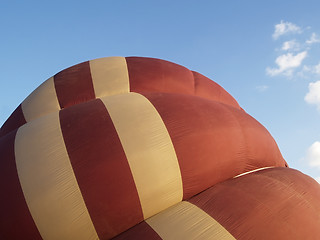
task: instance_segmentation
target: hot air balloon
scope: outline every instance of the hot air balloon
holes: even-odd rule
[[[159,59],[139,57],[109,57],[84,62],[61,71],[47,80],[30,94],[15,110],[0,129],[0,184],[3,191],[0,200],[0,239],[216,239],[320,239],[320,186],[316,181],[296,170],[289,168],[272,136],[261,124],[243,110],[235,99],[217,83],[202,75],[177,64]]]

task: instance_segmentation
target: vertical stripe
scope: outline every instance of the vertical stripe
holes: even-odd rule
[[[99,98],[89,102],[76,105],[61,111],[60,114],[61,127],[67,150],[80,188],[96,230],[101,239],[108,239],[124,231],[142,221],[143,217],[138,195],[126,157],[115,129],[108,113],[104,105]]]
[[[129,79],[126,61],[124,57],[109,57],[107,58],[103,58],[92,60],[90,62],[90,68],[94,89],[96,97],[100,97],[118,94],[123,93],[129,93]]]
[[[64,143],[60,127],[58,111],[30,122],[25,125],[18,130],[15,142],[15,152],[18,174],[26,201],[32,216],[38,228],[41,235],[44,239],[97,239],[97,235],[90,218],[75,177],[70,162]]]
[[[136,225],[130,229],[112,239],[115,240],[129,240],[127,239],[134,240],[144,240],[142,239],[151,240],[162,240],[162,238],[155,232],[153,228],[152,228],[144,221]]]
[[[91,100],[95,98],[91,75],[90,70],[89,62],[84,62],[66,69],[60,72],[54,76],[54,81],[56,92],[60,106],[60,108],[65,108],[73,105]]]
[[[145,219],[153,215],[182,200],[182,184],[180,170],[174,148],[166,128],[160,116],[154,107],[146,98],[136,92],[103,98],[102,100],[106,106],[116,129],[123,147],[131,169],[138,192],[144,216]]]
[[[16,168],[14,150],[14,143],[16,134],[16,130],[3,137],[0,138],[0,187],[1,191],[0,204],[0,239],[24,239],[29,240],[42,239],[30,213],[21,188]]]
[[[201,239],[205,240],[210,239],[216,240],[217,239],[229,240],[235,239],[228,231],[215,220],[206,213],[196,206],[188,202],[183,201],[168,209],[146,220],[147,223],[160,235],[162,239],[167,240]]]
[[[51,78],[44,82],[27,97],[22,103],[22,110],[24,114],[26,121],[28,122],[43,115],[48,114],[48,113],[60,110],[60,108],[59,104],[55,90],[53,78],[52,76]]]
[[[1,137],[25,124],[26,122],[22,111],[21,104],[20,104],[10,116],[3,125],[0,130],[0,137]]]

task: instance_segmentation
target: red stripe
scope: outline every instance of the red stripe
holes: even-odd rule
[[[237,119],[239,125],[242,130],[246,145],[246,162],[244,171],[250,171],[258,168],[270,166],[279,166],[283,167],[287,166],[286,161],[284,160],[276,142],[266,128],[255,119],[248,114],[243,111],[233,110],[232,114],[236,120]]]
[[[134,240],[140,240],[144,239],[151,240],[162,240],[162,238],[144,221],[136,225],[123,233],[112,239],[115,240],[129,240],[127,239]]]
[[[54,76],[54,81],[56,92],[60,106],[60,108],[64,108],[93,99],[95,99],[95,95],[91,75],[89,62],[87,61],[71,67],[64,70],[60,72]]]
[[[122,232],[143,220],[142,210],[136,188],[134,182],[125,154],[113,124],[107,111],[101,100],[97,99],[92,101],[76,105],[60,111],[60,118],[62,131],[68,153],[85,202],[99,237],[102,239],[108,239]]]
[[[3,125],[0,130],[0,137],[1,137],[14,130],[18,128],[26,123],[23,112],[22,113],[21,103],[10,116]]]
[[[22,191],[17,172],[14,151],[14,143],[17,130],[15,130],[5,136],[0,138],[0,154],[1,158],[0,165],[0,187],[1,191],[0,204],[0,239],[28,239],[33,240],[38,239],[42,239],[30,213]]]
[[[133,92],[146,93],[155,92],[176,93],[194,95],[224,103],[237,108],[240,109],[240,106],[234,98],[218,84],[206,77],[196,72],[193,72],[186,68],[180,65],[160,59],[136,57],[127,57],[126,59],[130,82],[130,90]]]
[[[193,73],[195,84],[195,95],[209,99],[224,103],[237,108],[240,109],[240,107],[237,101],[224,89],[221,86],[210,79],[206,77],[199,73],[193,71],[192,73]]]
[[[179,162],[183,182],[184,200],[196,194],[217,183],[247,171],[266,166],[284,166],[285,163],[274,141],[268,132],[256,121],[243,111],[220,103],[193,96],[173,94],[158,93],[146,94],[145,95],[155,107],[164,121],[172,140]]]
[[[194,197],[189,201],[206,212],[221,224],[237,239],[320,239],[320,188],[319,184],[307,176],[295,170],[287,168],[275,168],[263,170],[218,184]]]
[[[166,61],[158,59],[151,58],[135,57],[127,57],[126,59],[128,70],[130,82],[130,91],[133,92],[174,92],[188,94],[194,94],[194,80],[191,71],[184,67],[171,62]]]

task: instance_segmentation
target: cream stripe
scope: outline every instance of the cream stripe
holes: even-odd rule
[[[34,119],[46,114],[56,111],[60,111],[60,106],[57,97],[55,89],[53,77],[50,78],[44,82],[27,97],[22,103],[22,110],[25,118],[27,122],[29,122]]]
[[[275,168],[275,166],[270,166],[268,167],[264,167],[256,169],[246,172],[240,174],[233,177],[233,178],[237,178],[242,176],[245,175],[259,171],[266,169],[273,168]]]
[[[90,68],[95,94],[97,98],[101,97],[106,96],[129,92],[129,79],[126,60],[124,57],[109,57],[107,58],[103,58],[92,60],[90,62]]]
[[[20,181],[25,198],[32,216],[43,239],[49,240],[54,239],[60,240],[89,239],[98,239],[98,237],[86,207],[71,165],[65,146],[59,122],[59,113],[55,112],[35,120],[23,126],[18,130],[15,142],[15,152],[17,168]]]
[[[168,209],[146,220],[146,221],[159,235],[162,239],[167,240],[203,239],[203,240],[214,239],[218,240],[222,239],[225,240],[229,240],[235,239],[228,231],[215,220],[205,212],[196,206],[188,202],[183,201]]]
[[[152,104],[142,95],[135,93],[129,93],[102,98],[102,99],[110,115],[120,139],[130,166],[137,189],[142,207],[144,218],[147,218],[165,209],[182,200],[182,183],[179,165],[177,159],[174,148],[167,130],[159,114]]]

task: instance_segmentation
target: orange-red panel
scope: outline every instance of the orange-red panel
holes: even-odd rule
[[[144,239],[153,240],[162,240],[162,238],[157,234],[153,228],[144,221],[138,224],[126,231],[112,239],[115,240],[129,240],[127,239],[134,240],[140,240]]]
[[[26,123],[26,121],[22,111],[21,104],[20,104],[10,116],[3,125],[0,130],[0,137],[1,137],[14,130]]]
[[[88,210],[99,237],[105,239],[115,236],[143,220],[141,207],[138,195],[126,157],[116,131],[108,113],[104,105],[99,98],[92,101],[76,105],[60,111],[60,115],[61,127],[66,146],[77,180]]]
[[[180,166],[183,183],[184,200],[198,193],[215,184],[244,172],[263,167],[270,166],[284,166],[285,163],[273,139],[266,129],[243,111],[234,108],[227,105],[197,97],[185,95],[158,93],[152,94],[144,94],[157,109],[165,124],[171,137],[178,159]]]
[[[130,91],[135,92],[141,93],[146,92],[172,92],[187,94],[194,94],[194,81],[193,76],[191,71],[184,67],[171,62],[153,58],[133,57],[126,57],[130,83]]]
[[[214,218],[230,232],[235,238],[240,240],[251,239],[281,239],[285,240],[300,239],[320,239],[320,186],[316,181],[296,170],[285,168],[271,168],[252,173],[220,183],[192,198],[189,201],[202,209]]]
[[[33,219],[30,213],[26,202],[23,193],[18,176],[15,160],[14,147],[15,136],[17,131],[13,131],[5,136],[0,138],[0,154],[1,158],[0,163],[0,187],[1,191],[0,204],[0,239],[24,239],[33,240],[42,239]]]
[[[58,73],[54,77],[54,81],[56,92],[61,109],[80,103],[88,101],[95,98],[94,88],[93,86],[89,63],[88,61],[76,65],[66,69]]]
[[[218,84],[210,79],[201,74],[197,72],[192,71],[194,77],[195,85],[195,95],[209,99],[224,103],[234,107],[240,109],[240,107],[237,101],[226,91]]]

